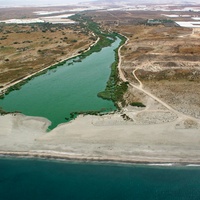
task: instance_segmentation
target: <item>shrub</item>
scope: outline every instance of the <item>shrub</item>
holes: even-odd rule
[[[133,102],[129,104],[132,106],[141,107],[146,107],[143,103],[139,102]]]

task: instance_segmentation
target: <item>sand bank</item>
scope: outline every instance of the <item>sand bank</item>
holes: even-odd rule
[[[0,155],[29,156],[49,158],[98,161],[128,162],[137,163],[181,163],[200,164],[200,133],[199,124],[195,122],[195,126],[189,126],[186,119],[177,118],[170,121],[157,124],[140,124],[133,120],[129,121],[124,120],[120,113],[101,116],[80,116],[75,120],[65,124],[62,124],[50,132],[45,132],[50,122],[44,118],[34,117],[30,117],[19,114],[13,115],[0,116]]]

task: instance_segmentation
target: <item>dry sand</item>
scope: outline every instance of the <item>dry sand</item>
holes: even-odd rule
[[[67,159],[105,161],[153,163],[200,163],[200,125],[198,121],[174,116],[170,111],[162,110],[155,112],[146,110],[136,109],[132,107],[123,112],[132,117],[131,120],[123,120],[122,113],[118,113],[102,116],[79,116],[77,119],[65,124],[62,124],[50,132],[45,132],[50,122],[44,118],[34,117],[30,117],[19,114],[13,115],[0,116],[0,154],[5,155],[46,157],[47,158],[63,158]],[[155,120],[148,121],[145,117],[142,117],[142,113],[146,116],[148,112],[155,115]],[[161,117],[164,121],[155,121]],[[137,119],[139,114],[140,120]]]

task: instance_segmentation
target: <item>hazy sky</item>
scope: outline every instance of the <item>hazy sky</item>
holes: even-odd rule
[[[58,5],[63,4],[61,5],[67,4],[65,5],[70,4],[74,4],[80,2],[84,2],[93,1],[91,0],[0,0],[0,6],[9,6],[13,5],[17,6],[28,5]]]
[[[37,6],[46,5],[65,5],[74,4],[79,2],[83,2],[96,1],[94,0],[0,0],[0,7],[9,6],[26,6],[30,5],[32,6],[39,5]],[[197,2],[198,4],[200,0],[164,0],[106,0],[107,2],[118,1],[127,1],[132,2],[137,4],[144,3],[169,3],[169,2],[173,4],[174,3],[192,2]],[[101,0],[103,1],[105,0]]]

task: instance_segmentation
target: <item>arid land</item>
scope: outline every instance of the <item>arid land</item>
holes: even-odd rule
[[[199,40],[200,34],[199,29],[186,28],[178,26],[170,21],[164,22],[157,24],[148,24],[146,20],[154,18],[165,20],[165,17],[158,12],[146,12],[100,11],[96,12],[84,13],[89,15],[105,29],[109,31],[116,31],[127,37],[127,43],[120,49],[120,53],[119,73],[122,81],[129,81],[129,87],[124,96],[127,105],[120,112],[103,116],[80,116],[75,120],[59,126],[50,132],[46,132],[49,123],[46,119],[24,116],[19,114],[13,115],[0,116],[0,146],[1,154],[6,155],[16,155],[45,157],[104,161],[156,163],[191,163],[200,164],[200,146],[200,73],[200,44]],[[137,102],[143,103],[146,107],[138,107],[130,105]]]
[[[140,86],[162,100],[173,108],[179,112],[198,119],[200,118],[200,104],[199,100],[200,90],[200,60],[199,56],[200,52],[200,44],[199,40],[200,36],[200,28],[186,28],[178,26],[170,21],[158,24],[149,24],[147,21],[150,17],[163,20],[163,15],[157,11],[155,14],[146,12],[137,13],[133,12],[121,12],[123,11],[109,13],[105,16],[105,14],[101,12],[96,13],[94,19],[98,21],[106,29],[117,31],[128,38],[128,42],[121,50],[122,61],[121,64],[121,69],[125,79],[136,86]],[[128,92],[125,97],[127,104],[134,102],[141,102],[149,108],[149,96],[145,94],[140,90],[130,87]],[[119,20],[115,23],[111,21],[115,19],[114,18]],[[103,20],[107,17],[107,22]],[[108,19],[110,15],[112,19]]]
[[[80,28],[78,24],[53,24],[49,23],[31,24],[10,24],[0,23],[0,88],[10,83],[14,82],[52,65],[57,63],[70,57],[76,55],[82,51],[84,51],[90,47],[94,43],[96,39],[93,35],[87,34]],[[24,16],[29,13],[28,17],[34,15],[29,14],[38,9],[25,8],[23,11],[18,8],[14,8],[12,9],[2,9],[0,19],[8,19],[3,15],[10,16],[9,12],[12,12],[12,17],[22,19],[24,14]],[[46,9],[49,13],[51,9]],[[58,9],[57,7],[53,9]]]

